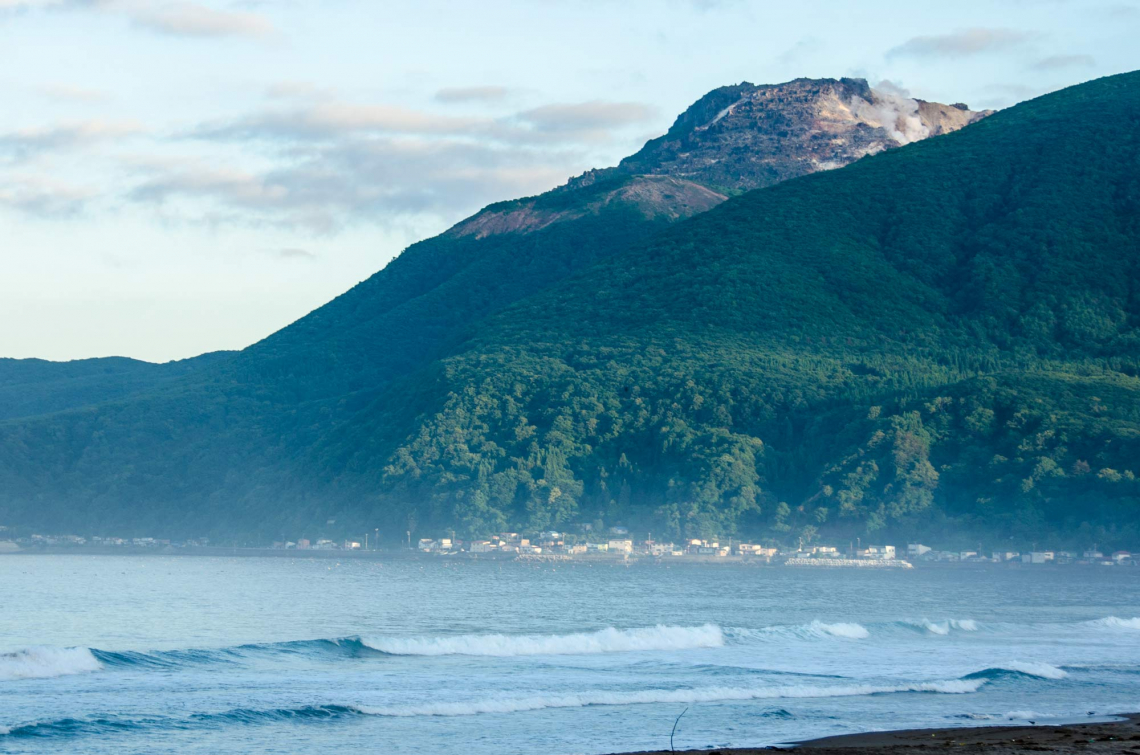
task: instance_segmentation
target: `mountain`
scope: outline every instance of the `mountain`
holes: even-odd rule
[[[765,87],[745,83],[709,93],[682,114],[664,138],[684,133],[687,149],[699,149],[702,161],[740,167],[730,187],[720,187],[722,170],[695,170],[653,140],[636,157],[637,169],[624,162],[610,171],[588,173],[544,195],[493,204],[439,236],[412,246],[379,273],[324,307],[247,350],[240,361],[243,383],[293,381],[299,362],[308,361],[307,370],[322,370],[318,391],[331,396],[375,388],[414,369],[466,337],[472,325],[486,315],[549,286],[624,248],[648,239],[671,224],[707,211],[734,193],[812,172],[837,167],[931,133],[954,130],[988,114],[950,106],[937,106],[873,91],[864,80],[802,79]],[[720,116],[717,108],[722,101],[733,112]],[[779,170],[755,167],[760,164],[780,165]],[[335,362],[324,358],[335,351]]]
[[[326,456],[346,480],[360,475],[377,502],[372,509],[484,533],[507,525],[540,528],[585,522],[637,526],[670,536],[756,534],[813,537],[821,527],[835,534],[962,532],[962,536],[1121,542],[1140,535],[1140,487],[1134,474],[1140,443],[1140,74],[1126,74],[1079,86],[1000,112],[965,130],[858,161],[851,166],[745,194],[604,261],[490,319],[461,349],[329,437]]]
[[[382,272],[315,313],[216,367],[127,401],[0,425],[0,517],[15,523],[91,531],[124,528],[184,533],[383,528],[389,533],[456,525],[472,535],[498,528],[625,523],[663,533],[783,537],[943,527],[1027,536],[1086,531],[1106,542],[1135,532],[1135,360],[1138,77],[1129,74],[1080,86],[993,115],[959,132],[904,146],[892,134],[935,132],[974,118],[961,108],[914,104],[920,127],[878,104],[874,122],[840,82],[786,84],[786,95],[751,85],[714,92],[685,113],[667,135],[611,171],[584,176],[542,197],[495,205],[439,237],[412,247]],[[849,129],[826,132],[838,151],[820,151],[812,132],[837,101],[846,107]],[[798,172],[796,179],[720,201],[756,182]],[[787,140],[796,159],[757,147],[773,134]],[[760,101],[787,109],[784,120],[761,117]],[[828,171],[836,154],[854,165]]]
[[[946,105],[915,100],[890,91],[872,89],[864,79],[839,79],[799,79],[780,85],[753,85],[748,82],[711,91],[682,114],[666,134],[647,143],[639,152],[623,160],[617,167],[588,173],[570,183],[571,188],[616,175],[668,175],[695,181],[731,195],[815,172],[841,167],[858,159],[932,136],[953,132],[992,113],[970,111],[965,104]]]
[[[0,421],[57,412],[123,398],[155,388],[163,383],[183,377],[224,360],[232,352],[214,352],[193,358],[158,364],[120,357],[75,360],[61,363],[37,359],[0,359]]]

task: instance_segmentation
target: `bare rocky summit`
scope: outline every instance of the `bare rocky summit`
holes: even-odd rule
[[[669,175],[689,179],[726,193],[737,193],[770,185],[813,172],[841,167],[868,155],[960,129],[993,111],[972,112],[964,105],[946,105],[913,99],[892,91],[872,89],[864,79],[798,79],[783,84],[758,86],[747,83],[719,88],[707,94],[681,115],[666,134],[647,143],[644,148],[608,171],[595,171],[575,180],[579,186],[615,172],[633,175]]]
[[[679,116],[666,134],[650,142],[615,167],[590,171],[545,195],[493,205],[449,231],[449,235],[483,237],[503,233],[527,233],[625,202],[650,218],[681,219],[705,211],[731,195],[816,172],[842,167],[864,157],[932,136],[953,132],[993,112],[972,110],[960,103],[949,105],[913,99],[895,91],[871,88],[864,79],[837,79],[800,79],[777,85],[740,84],[722,87],[706,94]]]

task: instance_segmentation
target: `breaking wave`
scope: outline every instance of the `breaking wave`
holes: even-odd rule
[[[973,620],[960,620],[952,619],[939,622],[934,622],[927,619],[899,622],[903,626],[936,635],[943,636],[949,635],[952,630],[975,632],[979,630],[977,622]]]
[[[1112,616],[1101,619],[1085,622],[1085,625],[1098,628],[1122,629],[1131,630],[1140,630],[1140,617],[1128,618],[1120,618]]]
[[[840,622],[836,623],[828,623],[814,619],[811,623],[796,625],[780,625],[765,627],[760,629],[732,628],[725,631],[729,640],[735,642],[747,642],[751,641],[768,642],[787,640],[798,640],[853,639],[865,639],[872,635],[870,631],[861,624]]]
[[[99,661],[89,649],[80,647],[68,648],[42,647],[30,647],[0,655],[0,681],[46,678],[86,673],[97,671],[102,667]]]
[[[866,624],[815,620],[798,625],[776,625],[758,628],[661,625],[628,629],[608,628],[594,631],[559,634],[502,634],[426,635],[417,637],[360,636],[237,645],[233,647],[155,651],[112,651],[93,648],[30,647],[0,654],[0,682],[83,674],[104,669],[170,671],[187,666],[242,663],[255,658],[289,655],[332,659],[381,658],[385,656],[435,656],[458,655],[494,657],[592,654],[686,650],[755,643],[820,642],[879,640],[900,634],[916,634],[937,638],[960,632],[1004,633],[1031,630],[1094,630],[1127,633],[1140,630],[1140,618],[1111,617],[1061,624],[981,624],[973,619],[909,620]],[[1044,678],[1060,678],[1065,670],[1042,664],[1011,665],[978,673],[1017,673]]]
[[[976,692],[986,680],[970,680],[948,680],[892,686],[861,685],[760,687],[756,688],[714,687],[669,690],[655,689],[625,692],[597,692],[552,696],[486,698],[481,700],[384,707],[359,706],[359,710],[370,715],[395,717],[438,716],[444,717],[522,712],[555,708],[739,701],[771,699],[847,697],[907,693],[964,694]]]
[[[857,623],[835,623],[829,624],[818,621],[814,621],[809,625],[809,630],[831,636],[852,639],[864,639],[870,636],[869,630]]]
[[[1069,675],[1065,670],[1042,662],[1028,662],[1015,661],[998,666],[989,668],[967,675],[964,679],[994,679],[1015,676],[1027,676],[1041,679],[1056,680],[1065,678]]]
[[[412,638],[361,638],[361,642],[368,647],[390,655],[425,656],[458,655],[509,657],[517,656],[587,654],[722,647],[725,643],[724,633],[719,626],[708,624],[697,627],[659,626],[624,630],[608,628],[593,632],[556,635],[529,635],[477,634]]]

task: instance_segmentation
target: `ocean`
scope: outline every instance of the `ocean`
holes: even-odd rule
[[[221,753],[370,752],[570,755],[668,748],[672,728],[676,749],[777,744],[846,732],[917,727],[1084,719],[1140,709],[1140,570],[1087,567],[990,567],[868,571],[710,565],[532,564],[486,561],[23,555],[0,557],[0,753]]]

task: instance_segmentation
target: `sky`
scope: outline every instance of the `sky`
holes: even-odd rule
[[[996,109],[1088,79],[1140,68],[1140,0],[892,0],[765,2],[742,0],[483,0],[479,2],[312,0],[179,1],[149,0],[0,0],[0,308],[0,357],[63,360],[116,355],[161,362],[255,343],[372,275],[409,244],[440,232],[490,202],[540,193],[589,168],[611,165],[667,129],[676,115],[711,88],[742,81],[776,83],[799,77],[856,76],[901,87],[917,98]]]

